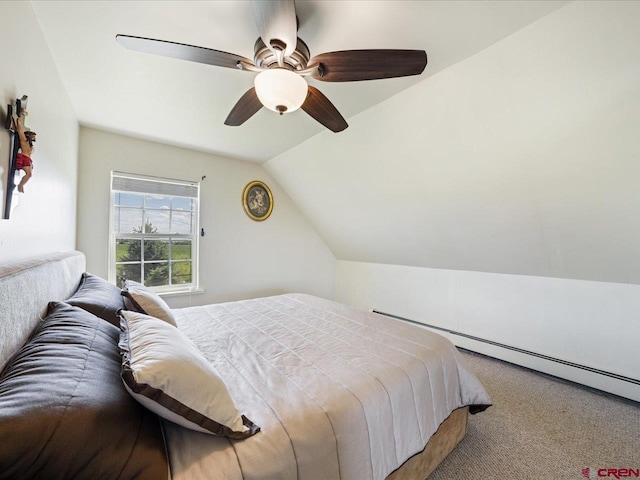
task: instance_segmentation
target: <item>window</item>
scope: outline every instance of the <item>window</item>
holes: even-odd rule
[[[199,183],[142,176],[117,172],[112,172],[111,182],[110,267],[109,278],[113,282],[119,285],[124,278],[137,281],[159,292],[169,292],[190,291],[198,288],[198,251]]]

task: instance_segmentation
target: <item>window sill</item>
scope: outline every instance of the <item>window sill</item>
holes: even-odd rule
[[[185,289],[179,289],[166,291],[162,291],[156,292],[159,296],[164,297],[172,297],[179,296],[203,294],[205,293],[205,289],[201,288],[187,288]]]

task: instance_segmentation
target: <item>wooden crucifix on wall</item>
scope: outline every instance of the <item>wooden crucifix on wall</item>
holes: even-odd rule
[[[15,104],[7,104],[7,113],[4,124],[5,128],[0,137],[0,191],[2,198],[2,219],[9,219],[12,209],[16,206],[17,200],[13,194],[17,187],[20,192],[24,192],[24,184],[31,178],[32,162],[30,157],[36,137],[35,132],[31,132],[25,125],[25,121],[27,113],[26,108],[28,98],[25,94],[21,99],[16,99]],[[18,175],[22,170],[24,173],[16,185]],[[5,191],[1,192],[2,187]],[[16,119],[13,118],[16,113]]]

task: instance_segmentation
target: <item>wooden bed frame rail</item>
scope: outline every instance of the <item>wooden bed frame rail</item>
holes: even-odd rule
[[[424,450],[411,457],[398,469],[388,476],[386,480],[425,480],[466,435],[468,414],[469,407],[462,407],[452,412],[450,416],[441,424],[436,432],[428,442]]]

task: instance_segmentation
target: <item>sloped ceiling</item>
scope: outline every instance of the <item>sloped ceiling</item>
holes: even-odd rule
[[[569,4],[481,52],[418,83],[391,98],[351,118],[349,135],[335,137],[323,132],[265,164],[315,226],[339,260],[368,262],[640,284],[640,48],[640,2],[587,1]]]
[[[424,48],[430,54],[427,69],[421,77],[352,84],[318,85],[344,113],[351,127],[337,135],[325,131],[300,112],[277,119],[264,110],[236,130],[221,124],[238,97],[251,86],[252,76],[234,71],[141,55],[121,49],[112,39],[120,32],[206,46],[251,57],[255,32],[246,2],[34,2],[34,7],[81,124],[264,164],[301,209],[338,259],[343,260],[640,284],[640,157],[637,138],[640,115],[640,2],[589,1],[565,2],[499,2],[297,1],[301,35],[315,53],[350,48]]]
[[[236,101],[252,86],[255,74],[129,51],[117,44],[114,36],[119,33],[173,41],[212,48],[253,58],[253,45],[258,35],[248,1],[32,1],[33,5],[81,125],[251,161],[264,162],[324,130],[301,110],[280,117],[264,108],[239,128],[224,126],[223,122]],[[438,1],[366,0],[344,1],[297,0],[296,6],[300,24],[299,35],[309,46],[313,55],[328,51],[370,48],[402,48],[426,50],[430,59],[426,71],[419,77],[339,84],[309,80],[328,96],[347,119],[418,82],[476,53],[567,3],[563,1]]]

